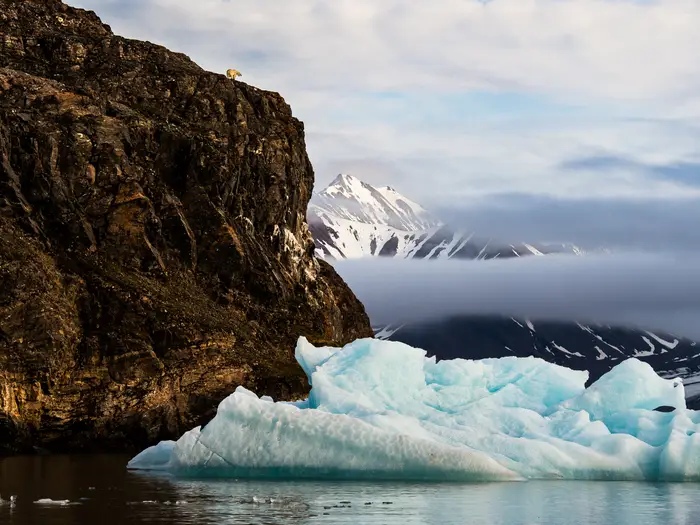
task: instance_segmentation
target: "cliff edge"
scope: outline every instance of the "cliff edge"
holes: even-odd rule
[[[313,172],[305,148],[303,124],[294,117],[282,97],[201,69],[185,56],[153,44],[118,37],[91,12],[72,8],[56,0],[0,0],[0,451],[15,452],[39,447],[51,450],[113,450],[139,448],[162,439],[171,438],[209,418],[220,400],[241,384],[260,393],[286,398],[302,395],[308,386],[293,359],[294,340],[303,334],[313,342],[337,345],[372,334],[364,308],[330,266],[313,258],[314,244],[304,219],[313,184]]]

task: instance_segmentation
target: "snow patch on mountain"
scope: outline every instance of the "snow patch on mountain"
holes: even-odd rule
[[[314,210],[323,210],[328,214],[332,214],[339,218],[375,226],[382,225],[395,230],[408,232],[425,230],[442,224],[418,204],[400,194],[390,187],[376,188],[350,175],[340,173],[328,187],[312,197],[311,204]]]
[[[387,186],[375,187],[350,175],[340,173],[328,187],[313,195],[308,208],[307,219],[316,244],[316,255],[322,258],[339,259],[375,256],[424,259],[489,259],[544,255],[550,253],[581,253],[580,249],[574,246],[562,244],[508,244],[477,236],[474,232],[455,230],[444,224],[419,204]]]

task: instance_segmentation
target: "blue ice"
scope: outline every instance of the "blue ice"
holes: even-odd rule
[[[686,409],[682,380],[660,378],[649,365],[633,358],[623,362],[586,389],[587,372],[571,370],[533,357],[439,361],[426,357],[426,351],[396,342],[362,339],[340,348],[316,347],[300,337],[295,357],[313,385],[307,400],[295,402],[275,402],[267,396],[261,398],[241,387],[220,403],[216,416],[203,428],[198,427],[184,434],[177,442],[165,441],[144,451],[128,462],[131,469],[162,470],[183,476],[444,480],[499,480],[554,479],[700,481],[700,413]],[[672,413],[654,411],[659,405],[676,407]]]

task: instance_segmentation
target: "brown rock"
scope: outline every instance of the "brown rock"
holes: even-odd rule
[[[155,45],[114,36],[94,13],[68,7],[57,0],[0,0],[0,450],[14,451],[40,447],[52,450],[133,449],[177,435],[210,417],[219,401],[240,385],[281,398],[302,396],[308,386],[293,359],[294,342],[300,334],[317,343],[340,344],[372,334],[364,308],[330,266],[312,257],[314,247],[304,217],[314,178],[305,148],[303,127],[280,96],[202,70],[185,56]]]

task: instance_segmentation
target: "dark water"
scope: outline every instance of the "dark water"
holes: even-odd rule
[[[618,525],[675,524],[700,525],[700,484],[657,484],[602,482],[531,482],[464,484],[309,482],[275,482],[182,480],[131,473],[124,470],[128,456],[54,456],[9,458],[0,460],[0,493],[6,501],[10,495],[18,495],[14,509],[7,504],[0,505],[0,523],[28,525],[215,524],[413,524],[478,524],[491,525],[510,524],[555,525],[605,524]],[[69,500],[69,504],[42,505],[34,502],[42,498]]]

